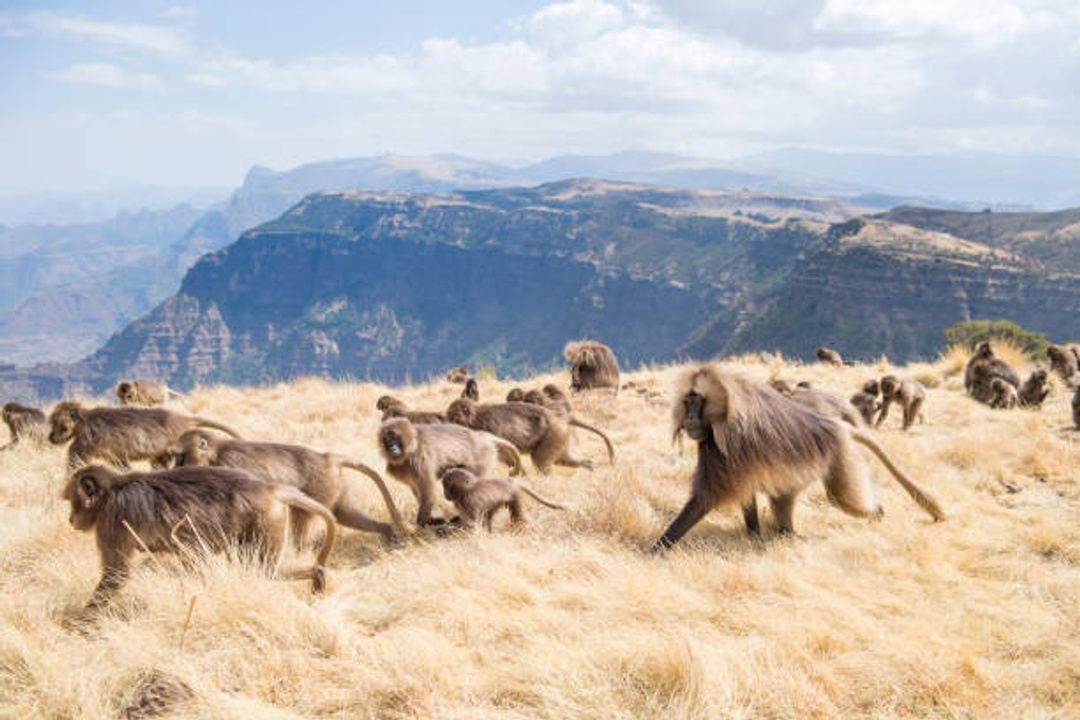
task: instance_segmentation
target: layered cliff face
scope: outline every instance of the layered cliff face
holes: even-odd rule
[[[537,187],[431,195],[342,191],[313,194],[277,219],[248,232],[226,249],[202,257],[186,275],[179,293],[113,337],[102,349],[79,364],[0,372],[0,387],[13,396],[104,389],[121,376],[156,376],[179,388],[206,382],[254,383],[311,374],[395,381],[425,378],[461,363],[495,367],[501,375],[530,372],[556,364],[565,340],[590,335],[611,343],[625,365],[680,357],[705,358],[740,351],[773,350],[808,359],[819,344],[831,345],[850,357],[907,359],[936,353],[943,329],[962,319],[1008,318],[1058,339],[1080,337],[1080,275],[1061,262],[1052,273],[1043,259],[990,235],[982,242],[881,218],[851,218],[849,209],[833,201],[748,193],[696,192],[581,179]],[[1067,214],[1045,228],[1070,258],[1078,251]]]

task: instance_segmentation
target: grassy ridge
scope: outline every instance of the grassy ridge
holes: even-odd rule
[[[883,446],[943,503],[951,518],[933,526],[880,466],[871,466],[886,515],[878,524],[850,518],[826,503],[820,485],[803,494],[796,511],[797,539],[778,540],[766,515],[764,543],[746,539],[737,509],[713,512],[673,553],[653,558],[642,552],[681,507],[694,461],[693,448],[671,446],[666,394],[680,368],[647,369],[625,376],[646,390],[577,399],[578,414],[610,432],[620,454],[616,467],[604,465],[602,444],[588,433],[578,436],[581,453],[598,461],[598,470],[528,478],[544,494],[571,506],[563,513],[531,505],[531,527],[383,549],[375,538],[346,530],[332,558],[329,594],[313,600],[303,584],[270,581],[256,568],[217,558],[191,573],[164,557],[142,562],[110,617],[86,635],[65,628],[65,621],[87,598],[99,571],[91,539],[72,531],[57,495],[63,480],[61,452],[21,449],[0,458],[0,717],[114,717],[148,669],[174,673],[193,687],[197,698],[182,716],[205,718],[398,717],[483,718],[774,717],[1075,717],[1080,711],[1080,454],[1068,422],[1068,396],[1058,387],[1042,412],[988,410],[963,397],[956,358],[900,370],[931,382],[926,422],[904,435],[895,416],[878,435]],[[178,408],[222,420],[254,439],[275,439],[334,449],[378,467],[374,403],[385,387],[304,380],[265,389],[210,388],[195,392]],[[776,374],[848,395],[887,364],[835,369],[746,356],[727,364],[756,379]],[[461,387],[438,382],[393,390],[416,408],[445,407]],[[355,481],[373,514],[384,512],[371,482]],[[483,399],[501,398],[512,384],[482,382]],[[410,515],[416,506],[403,486],[390,482],[401,508]],[[185,614],[194,596],[196,609],[180,650]],[[563,373],[531,379],[528,384],[569,381]]]

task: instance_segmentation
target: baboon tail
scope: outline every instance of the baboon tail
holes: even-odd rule
[[[571,418],[569,424],[592,432],[600,436],[603,440],[607,449],[610,463],[614,465],[615,459],[615,451],[612,443],[609,438],[604,432],[597,428],[581,421],[575,418]]]
[[[310,512],[319,516],[324,520],[326,527],[324,539],[317,555],[317,566],[324,566],[332,550],[336,540],[337,524],[336,519],[330,510],[323,505],[292,486],[279,485],[275,490],[275,497],[287,506]]]
[[[904,474],[871,436],[858,429],[852,431],[852,436],[855,441],[870,449],[914,500],[921,507],[936,521],[943,521],[947,517],[938,503],[918,485]]]
[[[370,477],[375,484],[383,498],[392,519],[393,524],[399,533],[405,532],[405,527],[404,522],[382,477],[379,473],[362,462],[352,461],[343,461],[342,466],[355,470]]]
[[[227,434],[236,439],[243,439],[241,435],[231,428],[220,423],[207,419],[199,417],[194,417],[196,424],[201,427],[205,427],[218,430]]]
[[[519,489],[526,494],[539,503],[551,509],[564,510],[565,506],[549,501],[524,484],[518,483]]]
[[[510,475],[512,476],[524,474],[524,466],[519,452],[513,444],[501,438],[496,438],[496,443],[498,455],[500,459],[511,467]]]

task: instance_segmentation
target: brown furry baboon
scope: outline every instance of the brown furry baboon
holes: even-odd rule
[[[609,346],[593,340],[582,340],[567,343],[563,352],[565,359],[572,365],[571,376],[572,374],[571,389],[577,391],[593,388],[613,388],[618,394],[620,369],[615,354]]]
[[[525,403],[478,404],[466,399],[460,399],[453,402],[447,410],[447,421],[477,430],[483,430],[510,441],[522,454],[529,453],[540,472],[547,473],[553,464],[594,469],[591,461],[574,458],[570,446],[570,427],[578,427],[594,433],[601,437],[607,447],[610,462],[614,463],[614,448],[608,436],[597,428],[572,417],[567,417],[551,411],[544,407]]]
[[[1050,369],[1055,372],[1067,383],[1072,384],[1080,382],[1080,345],[1067,345],[1063,346],[1049,345],[1046,350],[1050,365]]]
[[[877,398],[880,392],[880,387],[877,380],[867,380],[860,390],[851,397],[849,401],[859,412],[864,422],[868,425],[873,423],[875,415],[882,405]]]
[[[479,402],[479,390],[478,383],[475,378],[468,378],[466,381],[460,397],[470,399],[476,402]]]
[[[847,513],[862,517],[879,517],[883,511],[874,498],[868,474],[855,451],[854,442],[868,447],[919,505],[938,521],[945,515],[938,504],[904,474],[867,432],[820,414],[781,395],[766,384],[752,382],[703,365],[686,373],[677,387],[673,408],[674,436],[685,433],[698,443],[698,465],[693,476],[691,498],[653,547],[654,552],[671,546],[716,506],[745,503],[759,491],[768,495],[781,532],[794,533],[793,510],[798,494],[812,482],[823,478],[829,500]]]
[[[446,376],[447,381],[458,384],[465,383],[471,375],[470,371],[467,365],[462,365],[449,371]]]
[[[95,459],[126,467],[133,461],[149,460],[153,467],[164,468],[171,464],[180,436],[187,431],[202,427],[219,430],[237,438],[241,437],[233,430],[222,424],[203,418],[183,415],[159,408],[84,408],[76,402],[66,401],[57,405],[49,416],[50,430],[49,442],[58,445],[72,441],[68,451],[69,470]]]
[[[525,391],[522,388],[516,387],[507,392],[506,398],[506,402],[524,402]]]
[[[404,531],[404,523],[381,475],[362,462],[351,460],[337,454],[322,452],[298,445],[242,441],[217,437],[205,431],[193,430],[181,435],[176,465],[228,467],[247,471],[265,480],[295,487],[330,510],[341,525],[359,530],[378,533],[387,538],[395,537],[395,530]],[[354,497],[344,475],[345,468],[362,473],[374,482],[381,495],[393,522],[393,527],[370,517],[360,509],[358,498]],[[311,514],[297,510],[291,519],[294,540],[300,547]]]
[[[927,393],[925,388],[918,380],[908,379],[903,380],[893,375],[887,375],[880,380],[880,387],[883,399],[875,427],[880,427],[886,418],[891,404],[895,402],[902,407],[902,429],[906,431],[916,419],[924,421],[922,409]]]
[[[376,405],[377,410],[382,411],[382,421],[395,417],[403,417],[415,424],[427,424],[446,423],[446,418],[443,413],[428,411],[411,411],[403,401],[387,395],[378,398]]]
[[[27,406],[14,402],[8,402],[3,406],[2,417],[10,432],[11,440],[7,445],[0,447],[0,451],[12,449],[16,447],[20,441],[25,440],[38,444],[43,443],[48,433],[48,423],[44,412],[38,408]]]
[[[1080,430],[1080,386],[1078,386],[1075,391],[1071,403],[1072,417],[1075,428]]]
[[[512,525],[524,524],[527,520],[521,495],[526,494],[541,504],[553,509],[565,508],[544,498],[530,489],[508,478],[479,478],[466,468],[451,468],[442,475],[444,497],[453,504],[460,515],[451,521],[454,525],[469,528],[482,521],[488,532],[492,531],[493,518],[498,511],[505,508],[509,511]]]
[[[140,379],[136,380],[123,380],[116,385],[116,393],[119,403],[123,406],[144,406],[148,407],[165,404],[170,394],[179,397],[185,397],[180,393],[173,390],[160,381],[148,379]]]
[[[998,409],[1011,409],[1017,407],[1020,402],[1016,388],[1011,384],[999,377],[993,377],[990,381],[990,397],[988,403],[991,408]]]
[[[816,350],[816,356],[819,361],[835,366],[842,366],[844,363],[843,359],[839,352],[830,348],[822,346]]]
[[[1020,378],[1016,371],[1006,363],[995,356],[989,342],[984,340],[978,344],[972,356],[965,367],[964,379],[965,389],[972,398],[984,403],[990,403],[994,396],[991,382],[994,377],[1000,378],[1015,388],[1020,385]]]
[[[1029,408],[1040,408],[1051,390],[1047,386],[1049,375],[1047,370],[1041,368],[1032,372],[1017,392],[1020,405]]]
[[[119,475],[102,466],[93,465],[72,473],[61,496],[71,504],[70,523],[77,530],[95,532],[102,568],[102,576],[86,608],[90,610],[104,606],[127,579],[133,555],[140,549],[156,552],[176,552],[182,548],[220,552],[236,544],[251,547],[284,579],[310,579],[316,593],[325,587],[325,564],[334,544],[337,526],[330,511],[293,487],[266,482],[243,471],[230,468],[184,467],[154,472]],[[290,507],[319,515],[326,524],[326,535],[318,552],[315,566],[281,568]]]
[[[387,472],[396,479],[409,487],[418,501],[417,524],[422,527],[432,523],[431,512],[437,496],[441,473],[452,467],[466,468],[481,477],[493,474],[497,461],[501,460],[511,466],[511,476],[523,472],[520,454],[512,444],[489,433],[475,431],[453,424],[415,425],[405,418],[391,418],[382,423],[378,436],[378,443],[387,465]]]

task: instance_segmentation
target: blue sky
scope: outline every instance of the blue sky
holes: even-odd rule
[[[724,158],[785,145],[903,153],[985,152],[1080,157],[1080,3],[1075,0],[609,0],[440,2],[391,2],[90,2],[0,3],[0,194],[98,189],[135,184],[226,187],[236,185],[253,163],[282,169],[312,160],[370,154],[452,152],[513,164],[571,152],[602,153],[633,148]]]

